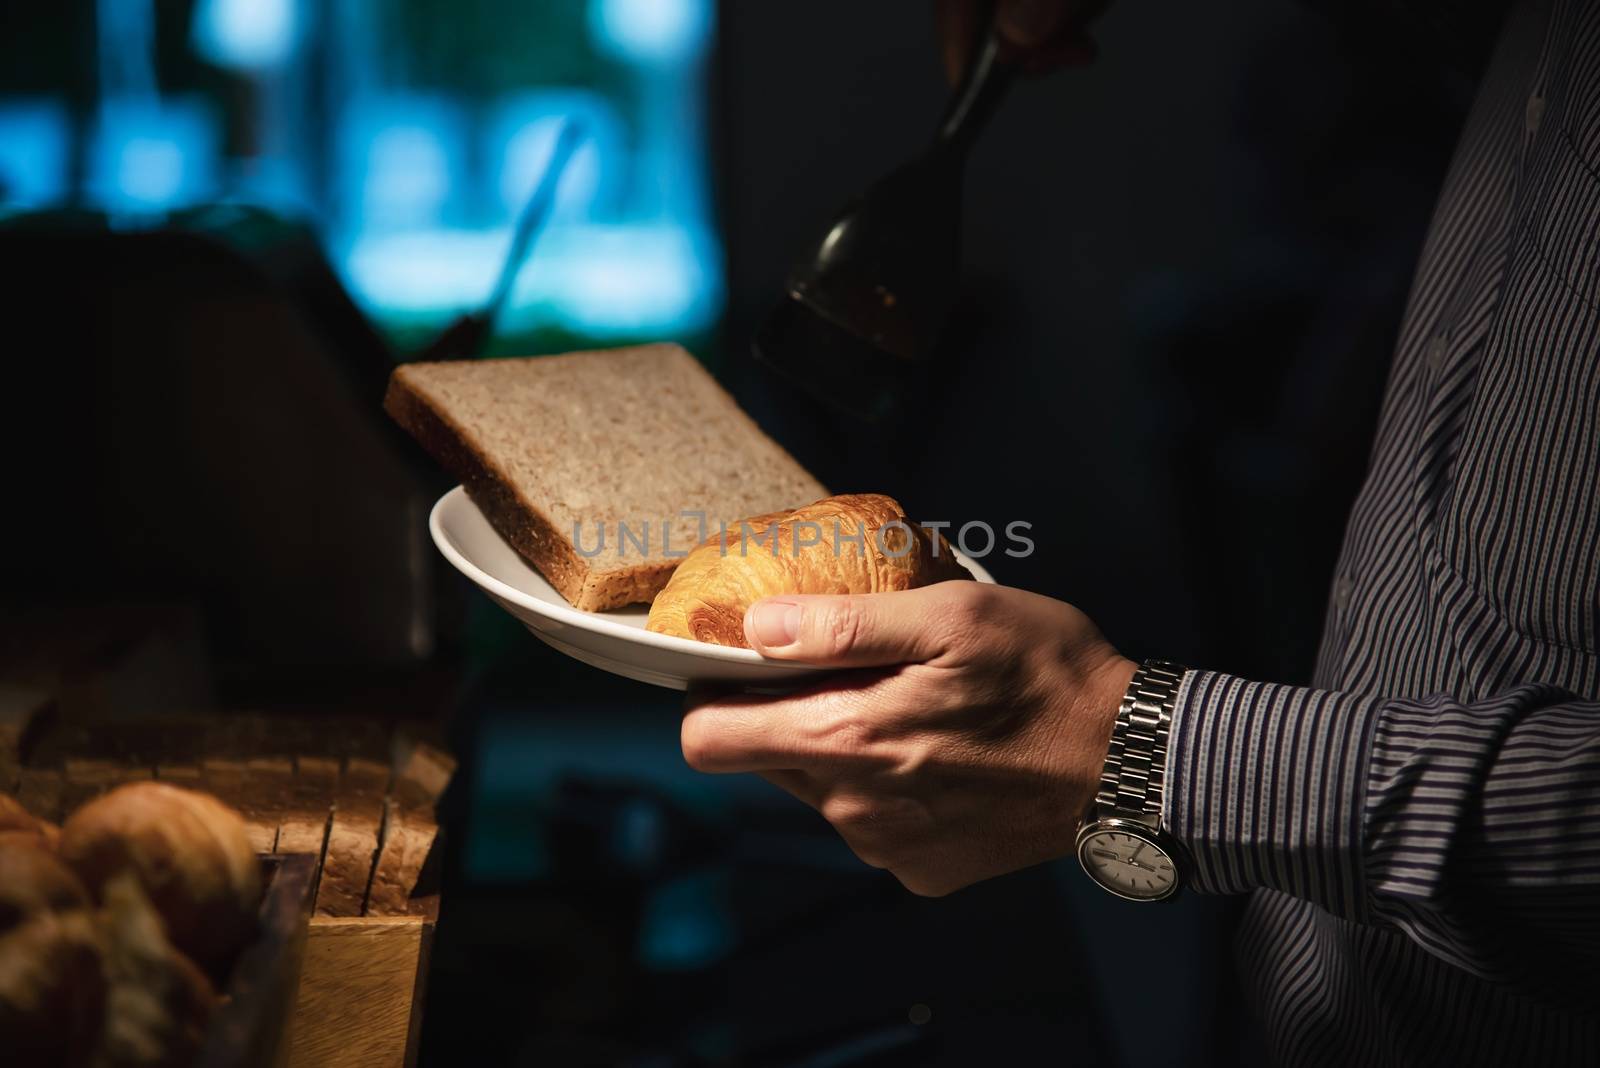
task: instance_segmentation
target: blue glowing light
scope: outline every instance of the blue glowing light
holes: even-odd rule
[[[555,90],[521,94],[505,99],[495,107],[487,127],[483,159],[499,162],[497,189],[500,206],[512,219],[518,214],[547,166],[560,128],[568,121],[576,122],[584,140],[560,180],[553,219],[557,221],[602,218],[615,214],[628,163],[624,124],[610,104],[596,93],[580,90]]]
[[[65,196],[69,137],[67,111],[61,103],[49,100],[0,100],[0,205],[7,209],[31,209],[57,202]]]
[[[597,335],[656,331],[668,333],[709,327],[720,309],[722,295],[717,244],[710,234],[670,224],[619,223],[554,226],[541,237],[536,253],[520,274],[501,326],[510,331],[540,325],[556,325]],[[481,230],[449,228],[360,235],[346,250],[342,264],[351,287],[364,301],[392,316],[428,321],[485,301],[510,238],[509,226]]]
[[[436,131],[420,125],[390,127],[377,133],[370,145],[370,167],[364,189],[363,201],[370,216],[376,219],[402,219],[409,222],[429,221],[437,217],[450,192],[449,183],[450,160]]]
[[[730,892],[725,873],[713,870],[692,873],[660,885],[645,899],[640,923],[639,956],[643,965],[659,971],[687,971],[706,967],[725,955],[733,945],[734,937],[728,918],[727,902]]]
[[[115,182],[120,192],[132,201],[156,207],[162,207],[176,202],[183,185],[185,160],[183,150],[175,141],[157,136],[135,136],[127,138],[121,145],[116,165]]]
[[[638,74],[638,99],[624,117],[617,101],[585,87],[543,88],[508,94],[479,111],[441,93],[358,93],[349,98],[337,128],[333,255],[356,299],[385,321],[430,326],[487,301],[511,243],[512,226],[548,165],[558,131],[572,121],[584,138],[559,182],[554,208],[496,323],[505,332],[558,326],[591,336],[681,335],[713,326],[723,300],[719,247],[709,209],[708,180],[700,117],[704,105],[690,60],[702,52],[711,28],[709,0],[654,0],[636,7],[609,1],[590,7],[594,28]]]
[[[290,57],[298,40],[300,17],[298,0],[203,0],[197,7],[192,30],[192,41],[197,53],[218,65],[246,69],[263,69],[280,65]]]
[[[92,198],[114,212],[161,212],[192,204],[213,193],[217,138],[215,121],[203,106],[194,102],[170,100],[157,101],[141,99],[106,102],[101,108],[91,140],[89,183]]]
[[[589,11],[591,30],[598,44],[633,62],[682,62],[694,58],[705,48],[712,32],[712,10],[710,0],[591,0]]]
[[[563,121],[561,117],[554,116],[524,125],[507,141],[499,186],[500,199],[504,207],[514,215],[520,208],[549,164]],[[585,140],[576,150],[558,182],[552,218],[582,218],[590,213],[600,183],[601,165],[597,148],[591,140]]]
[[[444,220],[446,208],[461,195],[461,172],[464,153],[462,120],[454,105],[441,98],[418,95],[390,95],[353,101],[347,108],[340,128],[342,198],[365,229],[382,230],[438,227]]]
[[[308,179],[303,161],[278,155],[264,154],[235,161],[229,177],[229,199],[234,202],[271,208],[292,215],[311,215],[316,208],[308,189]]]

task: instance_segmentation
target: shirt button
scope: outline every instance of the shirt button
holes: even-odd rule
[[[1545,101],[1542,95],[1535,93],[1528,98],[1525,111],[1525,129],[1528,134],[1535,134],[1539,127],[1542,117]]]
[[[1426,355],[1427,363],[1432,370],[1437,371],[1444,365],[1448,347],[1444,338],[1436,337],[1429,344]]]
[[[1334,594],[1334,601],[1337,611],[1342,614],[1347,610],[1354,588],[1354,581],[1348,576],[1343,576],[1337,582]]]

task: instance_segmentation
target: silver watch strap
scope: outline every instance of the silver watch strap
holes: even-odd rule
[[[1187,668],[1161,660],[1147,660],[1136,670],[1120,705],[1095,802],[1096,815],[1102,818],[1116,815],[1137,817],[1155,827],[1162,811],[1168,740],[1178,690]]]

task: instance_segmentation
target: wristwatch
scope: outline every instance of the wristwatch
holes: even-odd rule
[[[1077,855],[1087,874],[1104,889],[1123,899],[1145,902],[1168,900],[1177,894],[1185,874],[1181,847],[1161,826],[1167,748],[1174,707],[1185,668],[1169,662],[1148,659],[1137,669],[1121,702],[1095,801],[1080,826],[1076,840]]]

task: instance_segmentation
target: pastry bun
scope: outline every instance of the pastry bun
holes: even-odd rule
[[[943,536],[910,522],[895,499],[875,493],[832,496],[793,511],[755,517],[703,542],[687,555],[650,608],[648,630],[725,646],[748,647],[744,631],[744,613],[757,599],[784,594],[859,594],[905,590],[951,579],[971,579]]]
[[[207,968],[219,967],[253,933],[261,894],[260,868],[240,814],[209,795],[154,781],[126,784],[80,807],[61,829],[60,854],[102,902],[107,882],[124,870],[134,871],[176,947]]]

